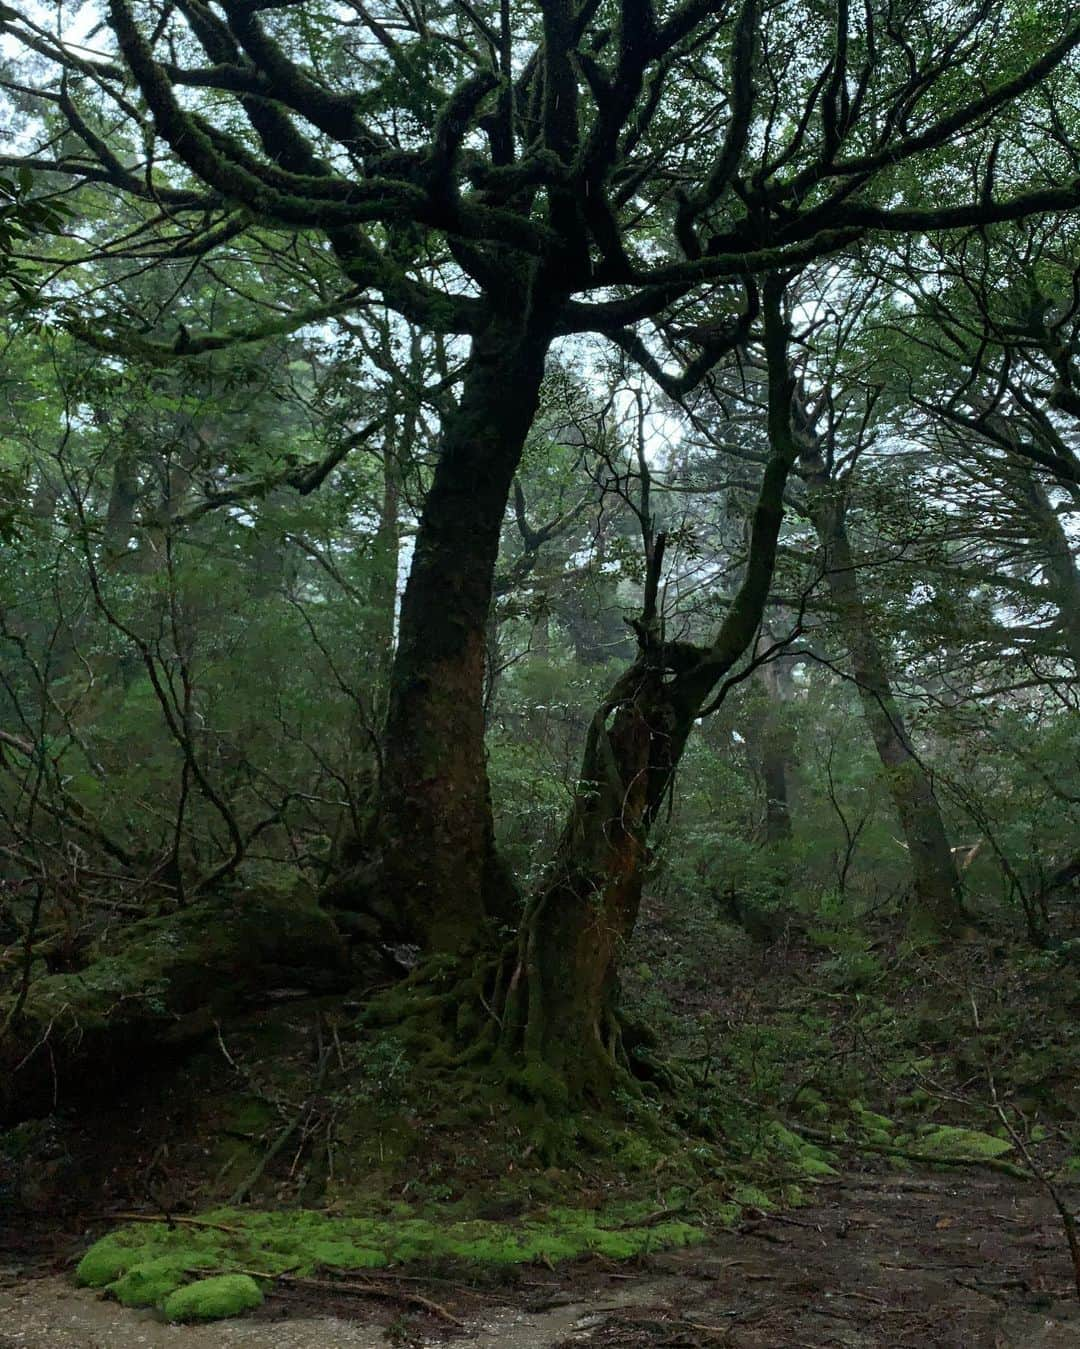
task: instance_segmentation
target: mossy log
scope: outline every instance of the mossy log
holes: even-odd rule
[[[201,903],[167,916],[136,921],[91,951],[87,966],[79,972],[44,976],[32,982],[22,1007],[12,1019],[13,997],[0,998],[0,1127],[40,1115],[136,1076],[210,1030],[217,1019],[261,991],[283,984],[328,991],[349,986],[348,963],[343,942],[330,918],[310,900],[271,892]]]

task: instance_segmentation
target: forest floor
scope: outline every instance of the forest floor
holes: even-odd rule
[[[1007,1177],[925,1170],[899,1174],[883,1168],[856,1170],[819,1186],[810,1204],[795,1211],[747,1216],[738,1228],[690,1251],[651,1257],[636,1266],[615,1268],[591,1260],[558,1270],[530,1269],[502,1288],[373,1276],[369,1295],[334,1291],[273,1293],[255,1318],[203,1328],[171,1326],[73,1287],[64,1273],[78,1243],[55,1232],[45,1245],[31,1233],[7,1234],[0,1245],[0,1349],[241,1349],[385,1349],[386,1345],[474,1344],[481,1349],[638,1349],[728,1345],[738,1349],[907,1349],[1080,1349],[1080,1311],[1060,1222],[1051,1204],[1025,1183]],[[437,1314],[411,1302],[416,1294],[439,1306]]]
[[[666,901],[649,905],[625,973],[627,998],[701,1083],[687,1099],[720,1142],[720,1170],[674,1185],[665,1167],[695,1140],[672,1135],[672,1156],[630,1164],[584,1156],[561,1171],[544,1170],[494,1124],[455,1132],[397,1097],[402,1057],[393,1039],[374,1044],[383,1056],[350,1064],[349,1093],[365,1088],[388,1145],[406,1117],[410,1148],[383,1168],[326,1141],[343,1134],[342,1095],[312,1093],[312,1061],[325,999],[305,998],[221,1029],[189,1063],[162,1063],[126,1090],[14,1134],[34,1165],[0,1164],[0,1349],[346,1349],[473,1344],[482,1349],[675,1349],[726,1344],[737,1349],[1021,1349],[1080,1345],[1080,1309],[1061,1220],[1039,1181],[973,1165],[945,1170],[911,1158],[934,1129],[975,1130],[1010,1153],[1007,1164],[1030,1170],[1003,1134],[996,1099],[1027,1154],[1077,1210],[1080,1198],[1080,943],[1046,954],[997,939],[970,944],[935,962],[908,951],[886,928],[851,935],[841,922],[813,929],[797,922],[764,942],[721,921],[715,913]],[[598,1209],[625,1194],[706,1225],[706,1244],[617,1264],[598,1259],[466,1275],[453,1268],[400,1267],[320,1276],[316,1288],[271,1282],[263,1307],[246,1319],[200,1327],[175,1326],[74,1286],[69,1272],[89,1244],[129,1211],[191,1213],[226,1201],[236,1177],[257,1168],[254,1208],[331,1207],[325,1158],[338,1167],[338,1193],[374,1196],[373,1205],[407,1202],[431,1217],[516,1217],[554,1202]],[[830,1146],[835,1174],[798,1176],[798,1199],[787,1184],[791,1161],[760,1147],[776,1120]],[[300,1142],[263,1173],[268,1145],[310,1098]],[[732,1198],[742,1213],[729,1230],[709,1221]]]

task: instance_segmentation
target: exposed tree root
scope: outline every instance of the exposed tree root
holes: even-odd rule
[[[574,1040],[556,1041],[544,1024],[545,1008],[522,964],[519,942],[502,949],[454,959],[440,955],[420,963],[403,982],[377,995],[360,1016],[361,1027],[392,1033],[408,1050],[418,1071],[460,1082],[464,1073],[500,1097],[517,1117],[528,1142],[528,1152],[549,1165],[558,1164],[592,1142],[601,1147],[604,1127],[626,1127],[628,1110],[633,1115],[632,1128],[661,1140],[666,1134],[655,1107],[636,1111],[633,1103],[672,1097],[690,1084],[684,1074],[655,1054],[655,1040],[644,1025],[624,1019],[613,999],[605,1003],[597,1020],[582,1026]]]

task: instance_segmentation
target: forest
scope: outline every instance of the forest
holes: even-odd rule
[[[742,1346],[1071,1346],[1080,1338],[1080,7],[1062,0],[2,0],[0,46],[0,1349],[204,1345]]]

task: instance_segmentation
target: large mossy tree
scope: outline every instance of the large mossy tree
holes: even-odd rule
[[[332,890],[336,903],[393,914],[391,926],[437,957],[493,946],[493,930],[520,912],[512,879],[496,857],[484,741],[484,657],[500,530],[553,345],[598,337],[612,343],[675,398],[694,388],[730,354],[760,344],[769,370],[768,453],[742,585],[714,639],[698,645],[668,642],[655,602],[664,538],[647,532],[648,576],[637,658],[604,699],[588,736],[579,788],[547,881],[525,905],[512,955],[490,962],[502,1046],[557,1073],[575,1097],[604,1093],[621,1054],[613,1001],[618,954],[635,921],[650,830],[694,722],[755,636],[768,595],[787,479],[795,458],[785,284],[802,269],[884,232],[918,236],[1068,209],[1080,202],[1080,182],[1063,180],[1050,159],[1024,160],[1029,138],[1055,125],[1054,91],[1080,35],[1052,3],[1019,12],[981,3],[936,14],[912,7],[687,0],[663,7],[641,0],[364,7],[191,0],[163,7],[109,0],[89,50],[61,23],[57,35],[7,7],[0,27],[25,53],[4,82],[42,148],[0,155],[0,165],[25,165],[52,190],[77,187],[92,251],[114,264],[188,268],[270,236],[284,253],[300,240],[311,272],[310,303],[289,302],[230,331],[195,331],[159,311],[138,330],[104,292],[74,298],[68,281],[53,297],[74,332],[107,350],[182,362],[226,345],[382,305],[433,338],[468,345],[421,512],[402,604],[371,814]],[[71,265],[82,244],[71,238],[56,253]]]

